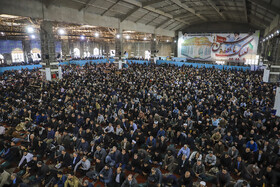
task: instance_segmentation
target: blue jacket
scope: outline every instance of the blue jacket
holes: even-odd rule
[[[249,140],[246,145],[246,148],[250,148],[251,151],[256,152],[258,149],[256,142],[254,142],[253,146],[250,142]]]
[[[67,178],[65,175],[62,175],[62,178],[57,178],[57,180],[55,184],[59,185],[57,186],[60,187],[64,187],[64,184]]]

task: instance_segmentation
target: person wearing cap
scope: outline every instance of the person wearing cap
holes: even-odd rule
[[[209,155],[208,153],[205,158],[205,163],[207,166],[211,166],[211,167],[216,165],[216,157],[213,153],[213,151],[209,151]]]
[[[206,182],[204,181],[200,181],[199,186],[200,187],[205,187],[206,186]]]

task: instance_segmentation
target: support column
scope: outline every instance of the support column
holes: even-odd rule
[[[41,40],[41,46],[42,62],[45,63],[46,63],[46,67],[50,67],[52,62],[54,62],[56,61],[55,50],[55,41],[53,31],[53,26],[52,22],[48,21],[43,21],[40,26],[41,28],[40,36]]]
[[[154,59],[155,58],[156,58],[157,43],[156,39],[156,35],[154,34],[152,34],[151,45],[151,60],[153,63]]]
[[[31,58],[31,47],[30,40],[23,40],[22,43],[23,45],[24,59],[25,62],[30,62]]]
[[[50,81],[52,78],[52,74],[58,71],[55,52],[55,40],[53,32],[53,23],[49,21],[43,21],[40,26],[40,30],[41,30],[40,34],[41,44],[41,56],[43,68],[42,71],[45,72],[46,79]]]
[[[84,49],[85,51],[84,43],[86,42],[80,41],[80,58],[84,58]]]
[[[107,59],[110,55],[110,52],[109,45],[106,41],[105,43],[105,47],[104,45],[105,51],[105,57],[107,57]]]
[[[120,38],[115,38],[115,57],[119,57],[117,58],[121,59],[123,51],[122,48],[122,42],[123,38],[122,33],[122,29],[118,28],[120,29],[117,29],[117,32],[120,36]]]
[[[62,41],[62,59],[65,60],[66,60],[67,56],[70,55],[69,41],[67,36],[64,38],[63,36]]]
[[[69,52],[71,57],[73,58],[74,56],[74,44],[72,40],[71,41],[69,37],[68,39],[69,47]]]

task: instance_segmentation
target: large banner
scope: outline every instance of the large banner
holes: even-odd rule
[[[198,34],[190,34],[184,33],[186,34],[179,33],[178,50],[178,57],[183,57],[188,59],[199,60],[229,60],[244,61],[247,59],[256,59],[259,40],[259,30],[254,33],[248,34],[249,33],[244,34],[236,33],[224,34],[220,33]]]

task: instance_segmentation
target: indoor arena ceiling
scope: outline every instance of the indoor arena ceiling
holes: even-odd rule
[[[77,11],[79,13],[96,15],[103,17],[117,19],[120,23],[124,22],[140,24],[140,25],[173,32],[196,25],[200,25],[206,23],[224,23],[247,24],[252,26],[253,28],[263,30],[269,26],[274,18],[280,13],[280,0],[33,0],[33,2],[41,3],[45,7],[41,10],[52,8],[50,7],[66,8]],[[54,31],[62,27],[66,29],[67,35],[73,38],[85,35],[88,39],[92,39],[96,40],[101,39],[109,40],[114,39],[117,32],[112,26],[111,28],[105,27],[95,26],[80,24],[63,23],[60,21],[55,22]],[[22,37],[26,37],[25,27],[30,24],[39,29],[39,25],[42,19],[33,17],[33,18],[18,16],[9,16],[0,12],[0,37],[6,36]],[[152,40],[151,34],[129,30],[127,26],[122,33],[129,36],[131,40]],[[158,35],[162,41],[172,40],[172,38]],[[96,32],[100,33],[100,37],[93,37]],[[9,1],[5,1],[6,5],[8,6]]]
[[[275,16],[280,13],[280,0],[45,0],[46,6],[50,6],[54,5],[59,6],[63,6],[77,9],[80,11],[86,11],[103,16],[104,15],[118,18],[122,21],[127,20],[170,30],[178,30],[190,25],[208,22],[222,21],[244,23],[249,23],[260,29],[263,29],[268,26]]]

